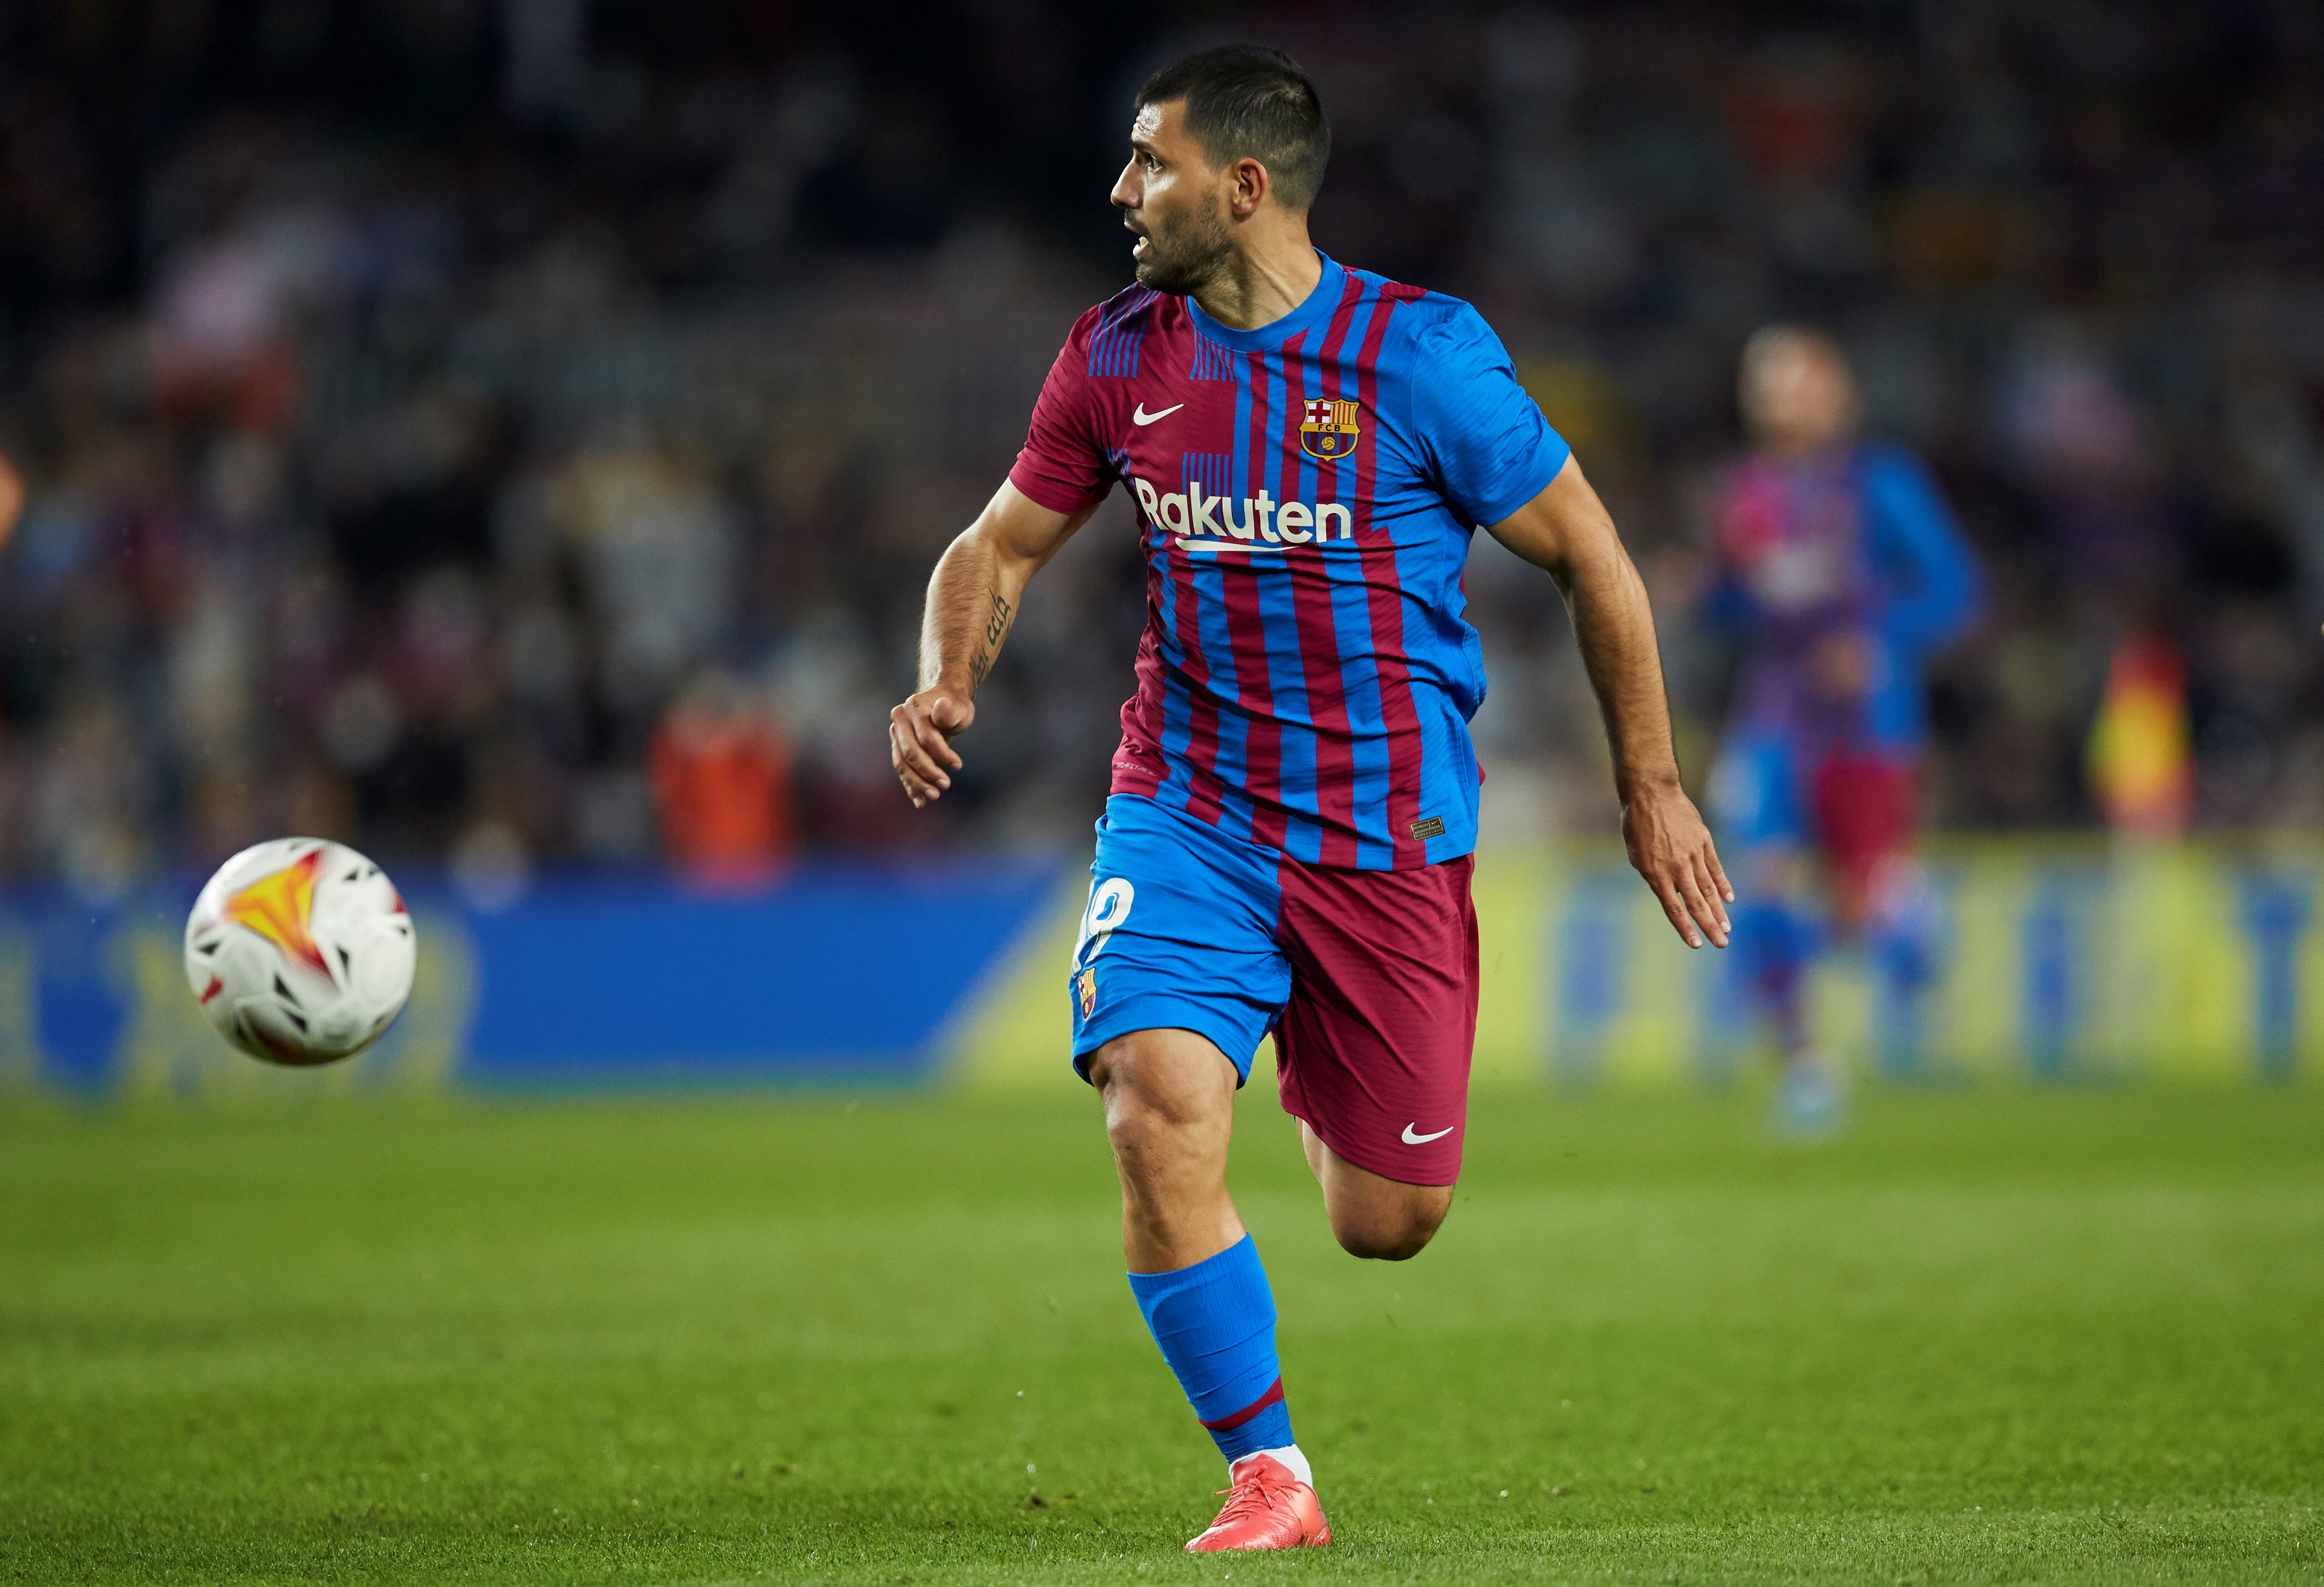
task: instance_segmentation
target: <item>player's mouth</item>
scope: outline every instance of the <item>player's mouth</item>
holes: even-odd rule
[[[1150,251],[1150,234],[1131,222],[1124,221],[1125,228],[1130,231],[1137,240],[1132,248],[1133,258],[1141,258]]]

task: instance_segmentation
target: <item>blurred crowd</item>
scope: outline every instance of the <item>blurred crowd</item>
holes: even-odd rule
[[[2183,668],[2199,823],[2236,827],[2324,820],[2324,14],[2293,3],[2176,8],[1980,0],[1745,11],[1704,5],[1294,7],[1129,23],[1024,3],[834,20],[790,7],[472,0],[56,4],[0,21],[0,437],[28,499],[0,565],[0,871],[103,893],[286,831],[340,835],[387,858],[442,862],[480,903],[514,896],[542,864],[657,861],[748,885],[799,852],[1057,845],[1096,814],[1143,603],[1126,507],[1112,503],[1038,582],[981,709],[958,798],[916,814],[887,771],[885,708],[908,687],[927,569],[1001,479],[1047,365],[1075,313],[1127,279],[1127,252],[1105,201],[1136,80],[1168,55],[1232,35],[1282,43],[1320,78],[1337,143],[1314,230],[1334,256],[1476,300],[1614,510],[1655,592],[1689,772],[1706,764],[1733,663],[1690,618],[1709,480],[1738,447],[1733,361],[1748,331],[1774,318],[1821,323],[1851,349],[1872,427],[1922,451],[1989,565],[1992,609],[1938,669],[1930,814],[1950,828],[2053,827],[2093,821],[2088,745],[2111,660],[2126,635],[2160,634]],[[1597,717],[1546,580],[1482,544],[1469,585],[1495,685],[1477,727],[1502,825],[1546,833],[1610,820]]]

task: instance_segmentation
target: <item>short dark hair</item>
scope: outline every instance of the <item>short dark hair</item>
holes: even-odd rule
[[[1308,209],[1320,188],[1330,151],[1330,130],[1315,85],[1299,65],[1282,51],[1254,44],[1231,44],[1196,52],[1157,71],[1138,89],[1132,109],[1179,99],[1185,101],[1185,125],[1215,166],[1251,157],[1266,167],[1278,201],[1295,210]]]

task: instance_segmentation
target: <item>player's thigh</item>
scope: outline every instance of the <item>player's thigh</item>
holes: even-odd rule
[[[1188,1032],[1224,1057],[1238,1085],[1247,1077],[1253,1054],[1289,992],[1290,969],[1273,937],[1280,899],[1271,854],[1148,799],[1116,795],[1099,826],[1092,888],[1069,973],[1074,1062],[1085,1079],[1096,1080],[1093,1059],[1123,1039],[1145,1032]],[[1169,1037],[1120,1050],[1177,1050]]]
[[[1305,1121],[1336,1158],[1373,1176],[1406,1186],[1448,1187],[1457,1181],[1467,1121],[1467,1091],[1476,1025],[1478,964],[1476,922],[1470,892],[1473,859],[1467,857],[1419,870],[1390,872],[1331,870],[1286,863],[1281,939],[1293,968],[1293,986],[1276,1033],[1284,1106]]]
[[[1242,1079],[1232,1062],[1214,1042],[1196,1032],[1177,1028],[1147,1028],[1127,1032],[1104,1043],[1087,1058],[1087,1078],[1103,1098],[1110,1134],[1139,1128],[1181,1132],[1192,1139],[1216,1139],[1221,1151],[1231,1127],[1234,1095]]]
[[[1333,1150],[1304,1118],[1300,1122],[1303,1147],[1336,1224],[1382,1232],[1399,1230],[1416,1232],[1424,1239],[1440,1224],[1448,1211],[1458,1183],[1423,1185],[1391,1179],[1354,1164]]]

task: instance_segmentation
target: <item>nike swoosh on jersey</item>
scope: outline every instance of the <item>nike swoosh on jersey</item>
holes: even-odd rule
[[[1133,413],[1133,422],[1139,426],[1148,425],[1178,411],[1186,404],[1183,402],[1150,414],[1145,411],[1141,401],[1137,406]]]
[[[1402,1133],[1402,1140],[1407,1144],[1418,1145],[1432,1141],[1450,1133],[1457,1126],[1449,1126],[1433,1133],[1423,1135],[1415,1133],[1415,1124],[1407,1123]]]

